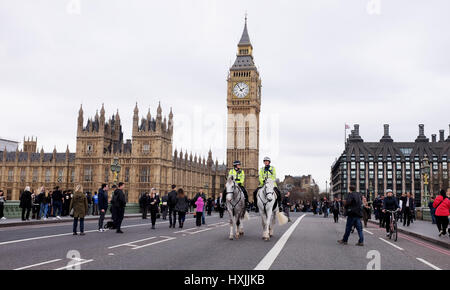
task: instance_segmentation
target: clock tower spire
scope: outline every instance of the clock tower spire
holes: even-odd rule
[[[228,111],[227,132],[227,169],[231,168],[234,160],[240,160],[246,176],[245,181],[245,187],[249,193],[249,197],[252,198],[251,192],[257,188],[258,184],[259,140],[259,118],[261,103],[261,81],[259,73],[254,62],[253,53],[253,49],[248,32],[246,15],[245,20],[244,29],[237,47],[238,49],[235,62],[230,69],[227,81],[227,107]]]

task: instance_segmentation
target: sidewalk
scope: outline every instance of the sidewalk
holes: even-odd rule
[[[412,222],[409,227],[405,226],[399,220],[398,225],[398,232],[413,236],[421,239],[438,245],[450,249],[450,239],[448,235],[440,237],[438,235],[438,230],[436,225],[431,223],[431,222],[419,220],[415,220],[413,224]],[[368,221],[373,224],[379,225],[379,223],[373,215],[371,220]]]
[[[64,223],[68,223],[73,222],[73,218],[69,216],[64,216],[66,217],[61,217],[61,219],[56,219],[52,217],[51,217],[46,220],[40,219],[41,220],[36,220],[30,219],[30,221],[22,221],[21,218],[12,218],[4,220],[0,220],[0,228],[9,227],[21,226],[36,225],[47,224]],[[99,220],[99,216],[96,216],[90,215],[85,217],[85,221],[95,220]],[[142,217],[142,214],[125,214],[124,218],[127,218]],[[105,221],[111,219],[111,215],[110,214],[105,216]]]

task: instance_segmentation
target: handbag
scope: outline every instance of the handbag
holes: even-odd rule
[[[74,215],[74,208],[72,208],[69,214],[72,218]]]

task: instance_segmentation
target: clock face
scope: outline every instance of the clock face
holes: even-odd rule
[[[234,95],[239,98],[243,98],[247,95],[249,91],[249,87],[246,83],[242,82],[240,82],[236,84],[233,90]]]

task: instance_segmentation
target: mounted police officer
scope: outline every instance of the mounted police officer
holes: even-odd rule
[[[277,203],[280,208],[280,212],[282,211],[281,208],[281,194],[279,190],[275,181],[276,181],[276,172],[275,167],[270,165],[271,164],[271,160],[268,156],[263,159],[265,166],[260,169],[259,174],[259,183],[260,181],[259,187],[255,190],[253,194],[254,202],[256,206],[256,212],[258,212],[257,199],[257,194],[258,190],[264,186],[265,178],[269,178],[273,180],[275,185],[274,189],[277,195]]]
[[[244,170],[242,169],[241,168],[241,161],[237,160],[233,162],[233,168],[229,170],[228,176],[233,176],[233,177],[235,181],[239,186],[243,192],[245,197],[245,203],[247,208],[248,204],[248,194],[244,186],[245,176]],[[224,193],[223,196],[226,196],[226,189],[224,189]]]

